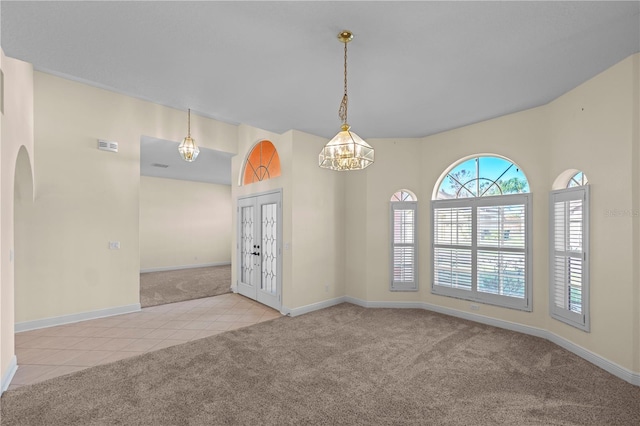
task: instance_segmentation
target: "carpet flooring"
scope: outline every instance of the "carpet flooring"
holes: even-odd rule
[[[140,292],[141,308],[219,295],[230,292],[231,282],[231,265],[218,266],[167,271],[140,273]]]
[[[293,318],[281,318],[109,364],[6,392],[2,398],[2,425],[384,425],[401,424],[424,425],[640,425],[640,389],[621,380],[556,345],[542,339],[421,310],[365,309],[347,303]]]

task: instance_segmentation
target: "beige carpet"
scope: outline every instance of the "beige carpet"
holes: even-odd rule
[[[158,272],[140,273],[140,293],[141,307],[147,307],[219,295],[230,292],[231,280],[231,265],[218,266]]]
[[[364,309],[347,303],[294,318],[286,317],[90,369],[4,393],[2,400],[2,425],[380,425],[403,424],[426,425],[640,425],[640,389],[613,376],[582,359],[545,340],[420,310]]]

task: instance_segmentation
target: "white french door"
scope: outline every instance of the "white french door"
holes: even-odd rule
[[[238,293],[278,310],[281,310],[281,246],[282,224],[281,192],[277,192],[238,199],[238,238],[237,243],[238,257],[238,280],[237,287]]]

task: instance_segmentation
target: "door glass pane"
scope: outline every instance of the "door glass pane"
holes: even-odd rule
[[[277,293],[277,228],[277,204],[266,204],[262,205],[262,271],[261,290],[273,295]]]
[[[254,246],[254,231],[253,206],[246,207],[242,207],[241,214],[241,282],[246,284],[253,285],[252,274],[253,274],[254,266],[253,252],[255,251]]]

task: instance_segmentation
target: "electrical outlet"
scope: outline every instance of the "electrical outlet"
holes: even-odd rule
[[[472,310],[476,310],[476,311],[480,309],[479,305],[475,304],[470,304],[470,309]]]
[[[118,241],[109,241],[109,249],[112,250],[119,250],[120,248],[120,242]]]

